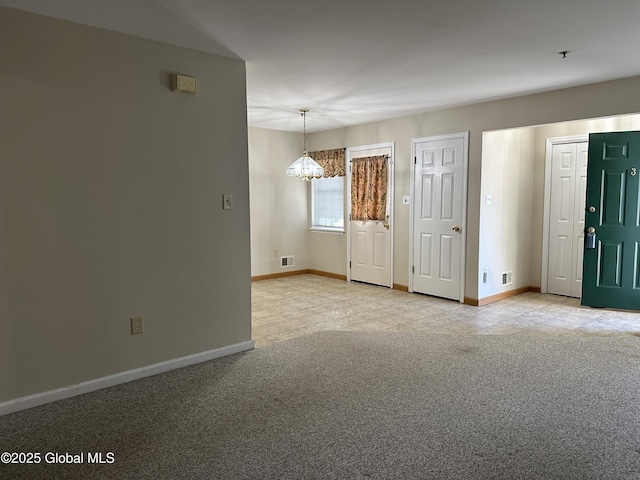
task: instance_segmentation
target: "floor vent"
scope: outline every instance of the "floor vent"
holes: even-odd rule
[[[502,272],[502,284],[503,286],[507,285],[511,285],[513,282],[513,276],[512,271]]]
[[[282,257],[281,258],[281,267],[290,267],[294,266],[295,262],[295,256],[284,256]]]

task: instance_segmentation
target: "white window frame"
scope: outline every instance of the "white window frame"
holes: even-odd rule
[[[310,213],[310,230],[320,232],[344,234],[345,230],[346,217],[345,212],[345,201],[346,193],[345,182],[346,176],[342,176],[338,177],[329,177],[332,179],[340,179],[342,182],[342,227],[337,227],[326,225],[315,225],[315,202],[316,202],[314,185],[319,179],[314,179],[309,183],[311,183],[309,191],[311,208]]]

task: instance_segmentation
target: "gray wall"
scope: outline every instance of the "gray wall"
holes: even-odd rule
[[[251,336],[249,211],[245,73],[243,62],[0,7],[0,332],[0,402],[175,358],[248,341]],[[196,76],[199,90],[195,96],[170,91],[170,72]],[[144,315],[145,334],[130,336],[129,317]],[[234,210],[222,211],[222,193],[234,194]]]

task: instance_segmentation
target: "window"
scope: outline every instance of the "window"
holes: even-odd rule
[[[326,177],[311,180],[311,193],[312,221],[311,228],[315,230],[320,230],[344,232],[344,176]]]
[[[344,190],[346,174],[345,148],[334,149],[310,152],[310,156],[324,168],[324,177],[316,178],[311,181],[311,229],[323,231],[344,232]]]

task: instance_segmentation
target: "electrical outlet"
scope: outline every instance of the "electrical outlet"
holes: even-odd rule
[[[131,334],[133,335],[142,334],[144,331],[143,321],[143,317],[141,316],[139,317],[132,318],[130,319],[131,323]]]

